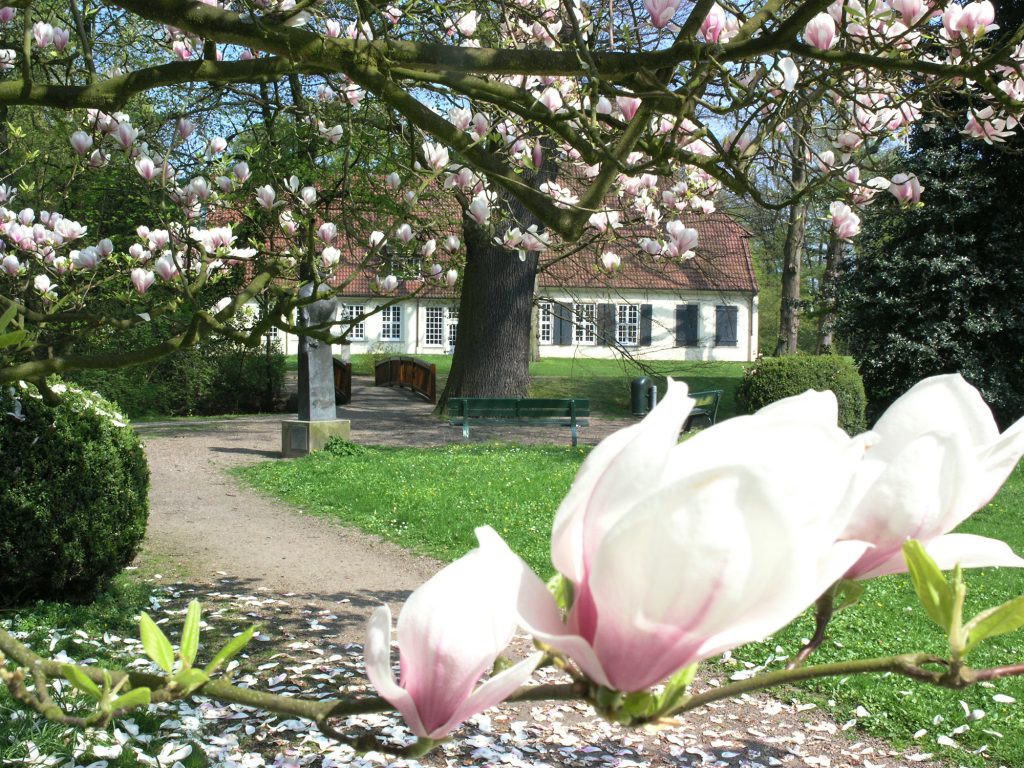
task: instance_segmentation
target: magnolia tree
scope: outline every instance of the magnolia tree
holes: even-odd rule
[[[722,186],[770,207],[793,205],[824,184],[837,192],[826,213],[840,241],[859,231],[858,208],[882,192],[901,205],[918,205],[922,186],[909,175],[874,176],[863,160],[870,147],[904,131],[952,90],[966,96],[965,132],[995,142],[1016,130],[1022,92],[1020,32],[998,30],[990,3],[862,2],[681,3],[665,0],[609,5],[547,0],[482,6],[445,4],[444,14],[416,5],[350,6],[332,3],[259,2],[251,4],[129,1],[118,3],[16,3],[4,8],[0,106],[69,111],[78,123],[66,149],[81,156],[75,174],[109,163],[151,182],[168,200],[130,243],[76,225],[74,199],[59,199],[36,211],[15,167],[4,190],[2,298],[7,326],[4,380],[33,379],[76,367],[144,362],[210,335],[229,334],[253,345],[271,324],[289,330],[298,282],[328,282],[340,248],[358,252],[386,295],[405,279],[454,281],[467,252],[438,226],[419,226],[415,208],[439,185],[455,190],[467,228],[464,240],[501,247],[463,284],[463,297],[485,295],[463,324],[468,330],[483,323],[482,307],[499,316],[509,297],[531,289],[538,256],[557,242],[602,234],[600,269],[614,269],[625,253],[651,259],[688,259],[701,252],[696,231],[679,219],[682,211],[710,211]],[[320,180],[253,165],[228,116],[209,109],[210,97],[196,95],[199,84],[240,95],[238,109],[272,122],[253,94],[281,91],[286,82],[293,94],[288,119],[301,126],[308,174],[336,171],[393,193],[397,213],[385,220],[353,219],[318,203]],[[122,328],[171,309],[187,308],[191,322],[180,334],[115,359],[75,356],[65,342],[99,327]],[[349,143],[371,103],[397,149],[390,161],[332,165],[330,148]],[[267,309],[248,333],[227,323],[240,307],[259,297]],[[144,95],[166,119],[144,132],[128,111]],[[529,302],[518,302],[507,326],[529,347]],[[750,180],[768,167],[793,181],[766,196]],[[240,229],[238,213],[253,207],[273,212],[256,229]],[[650,229],[638,242],[617,232],[630,219]],[[323,327],[301,331],[336,340],[345,328]],[[344,244],[320,225],[344,223]],[[457,255],[450,265],[438,257],[444,243]]]
[[[190,605],[176,651],[163,631],[143,613],[140,638],[155,671],[112,671],[46,660],[0,629],[0,677],[16,699],[52,721],[82,726],[103,725],[142,706],[197,695],[312,719],[326,734],[361,748],[420,755],[453,732],[465,719],[505,700],[584,699],[609,718],[628,725],[649,722],[745,692],[815,677],[886,672],[954,689],[1024,673],[1023,663],[976,670],[967,658],[985,639],[1024,627],[1024,597],[965,617],[962,567],[1024,565],[1003,541],[948,532],[989,500],[1024,454],[1024,419],[1001,434],[979,393],[956,375],[926,379],[893,404],[871,431],[852,438],[837,426],[837,403],[831,392],[809,392],[715,426],[680,444],[678,434],[694,403],[683,384],[670,383],[666,397],[645,420],[610,437],[590,453],[555,517],[550,550],[558,575],[546,586],[490,527],[477,530],[480,547],[445,568],[409,596],[396,623],[401,675],[392,672],[391,610],[383,605],[370,616],[364,648],[366,672],[379,697],[355,694],[328,701],[272,694],[233,685],[220,671],[254,634],[252,629],[236,637],[204,664],[198,662],[200,605]],[[816,665],[805,663],[824,633],[837,598],[854,603],[864,580],[908,570],[924,610],[948,637],[948,650]],[[689,690],[700,662],[783,627],[816,600],[820,630],[789,668],[769,671],[700,693]],[[400,746],[346,724],[348,715],[393,709],[398,711],[416,739]],[[536,651],[517,661],[498,663],[518,628],[532,635]],[[59,703],[48,692],[55,679],[66,679],[85,696],[76,703]],[[565,683],[528,684],[535,669],[553,665],[566,673]],[[950,580],[939,569],[954,568]]]

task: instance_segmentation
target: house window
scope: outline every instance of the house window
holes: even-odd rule
[[[426,312],[425,335],[425,345],[430,346],[442,346],[445,340],[444,325],[445,307],[427,307]]]
[[[382,320],[381,340],[388,341],[400,341],[402,337],[401,307],[397,305],[391,305],[383,309],[381,314]]]
[[[268,341],[272,344],[277,344],[280,339],[280,334],[279,329],[275,326],[270,326],[267,330],[265,335]]]
[[[551,344],[553,341],[553,308],[551,302],[542,302],[538,304],[539,313],[538,326],[538,339],[540,344]]]
[[[574,341],[578,344],[595,344],[595,326],[596,304],[581,304],[573,303],[574,327]]]
[[[341,319],[345,321],[351,321],[363,315],[365,310],[364,305],[343,305]],[[363,319],[351,325],[348,337],[348,341],[361,341],[365,340],[365,328]]]
[[[716,306],[716,315],[715,346],[734,347],[738,345],[737,325],[738,315],[738,308],[734,306]]]
[[[638,344],[639,339],[640,309],[638,305],[625,305],[621,304],[616,306],[615,336],[617,343],[626,346],[634,346]]]
[[[448,320],[447,327],[447,349],[453,352],[456,344],[458,325],[458,308],[447,308],[447,315]]]

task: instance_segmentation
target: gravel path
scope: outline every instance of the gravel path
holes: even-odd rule
[[[246,595],[263,595],[257,601],[273,606],[272,615],[248,614],[253,619],[263,619],[278,637],[324,649],[343,648],[362,641],[364,624],[373,606],[387,601],[395,611],[410,591],[434,574],[441,564],[361,532],[301,512],[247,490],[224,471],[233,466],[280,457],[280,416],[234,419],[137,424],[136,428],[144,440],[152,474],[150,526],[140,560],[147,572],[163,572],[179,594],[201,595],[211,606]],[[943,765],[919,749],[903,754],[874,739],[849,740],[841,727],[820,711],[755,695],[687,715],[675,728],[626,733],[595,718],[586,708],[566,705],[503,707],[490,717],[479,718],[439,756],[426,761],[431,766],[506,763],[510,765],[693,766],[856,768],[905,768]],[[338,408],[339,417],[352,419],[352,440],[366,444],[428,446],[463,440],[460,431],[431,416],[432,407],[406,392],[373,387],[370,379],[355,379],[352,405]],[[569,443],[567,429],[491,427],[472,430],[472,442],[499,440],[539,443]],[[595,420],[581,432],[581,442],[591,445],[632,420]],[[525,720],[534,731],[532,751],[518,740]],[[715,680],[704,680],[699,687],[718,684]]]

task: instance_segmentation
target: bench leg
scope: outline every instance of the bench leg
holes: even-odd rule
[[[470,430],[468,419],[463,424],[463,435],[464,439],[469,439],[469,428]]]
[[[572,446],[576,448],[578,437],[577,425],[574,421],[571,425]]]

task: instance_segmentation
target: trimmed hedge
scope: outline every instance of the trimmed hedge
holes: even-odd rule
[[[144,536],[148,514],[149,471],[139,439],[113,405],[96,394],[58,383],[51,385],[63,401],[56,407],[48,407],[33,387],[0,389],[0,456],[4,456],[5,474],[0,493],[0,607],[23,605],[39,599],[86,603],[133,559]]]
[[[811,356],[793,355],[774,358],[764,358],[748,368],[737,392],[737,401],[749,413],[786,397],[797,395],[809,389],[820,391],[831,390],[836,394],[839,410],[839,426],[852,435],[862,432],[866,429],[865,415],[866,399],[862,378],[854,362],[849,358],[832,355]]]

